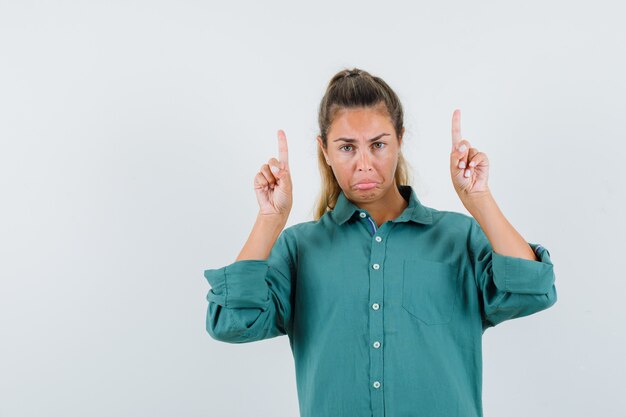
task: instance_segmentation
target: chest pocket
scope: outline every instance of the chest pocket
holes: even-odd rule
[[[416,318],[429,325],[445,324],[450,323],[458,296],[459,286],[458,267],[452,264],[434,261],[418,259],[405,259],[403,265],[402,307]]]

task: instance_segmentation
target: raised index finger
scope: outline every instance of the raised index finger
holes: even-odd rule
[[[288,148],[286,136],[284,131],[279,129],[278,134],[278,143],[279,155],[278,159],[280,163],[281,162],[287,167],[289,166],[288,161]]]
[[[453,113],[452,122],[452,131],[451,129],[452,137],[452,144],[453,148],[461,141],[461,137],[460,116],[460,109],[456,109]]]

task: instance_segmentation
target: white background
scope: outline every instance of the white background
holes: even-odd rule
[[[318,104],[331,77],[340,69],[358,67],[382,77],[397,92],[405,108],[405,153],[413,168],[415,189],[425,206],[467,213],[453,189],[449,174],[450,124],[453,108],[462,108],[462,135],[491,158],[490,187],[503,213],[528,242],[542,243],[552,253],[559,301],[552,308],[528,317],[502,323],[484,334],[484,416],[619,416],[626,407],[623,385],[625,340],[624,203],[626,34],[623,2],[523,1],[449,1],[412,3],[358,1],[297,4],[293,2],[129,1],[1,1],[0,9],[0,416],[297,416],[298,410],[293,362],[287,336],[237,346],[212,340],[205,329],[208,285],[202,271],[233,263],[250,232],[258,207],[252,186],[254,175],[277,151],[276,130],[287,131],[295,199],[288,225],[310,220],[319,188],[315,143]]]

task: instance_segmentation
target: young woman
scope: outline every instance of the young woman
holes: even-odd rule
[[[403,110],[396,94],[383,80],[359,69],[340,71],[331,79],[319,109],[318,161],[323,181],[315,219],[284,229],[293,202],[286,134],[278,131],[278,159],[270,158],[253,180],[260,209],[253,230],[234,264],[204,271],[210,286],[206,330],[216,340],[240,344],[288,334],[294,359],[301,417],[327,417],[482,416],[482,336],[487,327],[546,309],[556,302],[555,278],[548,251],[540,245],[526,242],[501,213],[487,185],[489,160],[460,135],[460,111],[453,112],[450,169],[453,187],[470,215],[422,206],[408,180],[406,163],[402,156]]]

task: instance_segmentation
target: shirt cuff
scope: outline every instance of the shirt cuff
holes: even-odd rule
[[[211,287],[207,296],[207,300],[228,308],[261,307],[267,303],[268,295],[268,287],[265,279],[268,269],[268,264],[267,260],[240,260],[221,268],[215,269],[208,269],[203,272]]]
[[[495,285],[500,289],[507,292],[525,294],[547,294],[554,284],[555,279],[553,271],[553,267],[548,250],[539,244],[529,243],[529,244],[540,261],[537,261],[507,256],[499,254],[494,251],[492,255],[492,270]]]

